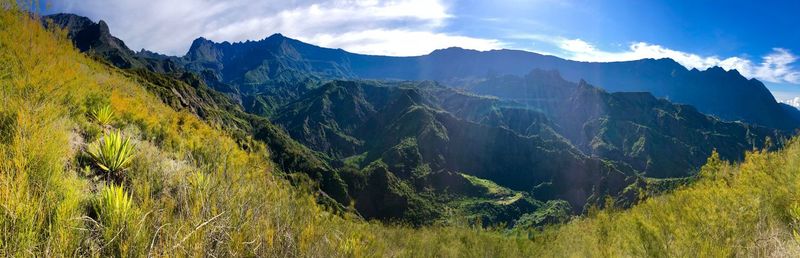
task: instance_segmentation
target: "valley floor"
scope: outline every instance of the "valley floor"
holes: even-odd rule
[[[0,12],[0,256],[173,256],[430,257],[697,256],[799,256],[800,252],[796,230],[800,228],[800,142],[791,141],[783,150],[769,153],[757,151],[748,154],[744,162],[734,165],[711,158],[697,181],[688,186],[645,201],[627,210],[604,209],[547,229],[525,232],[463,227],[430,227],[418,228],[365,221],[349,216],[334,215],[317,204],[313,195],[294,187],[278,176],[266,147],[257,142],[238,143],[216,126],[205,123],[189,113],[172,110],[135,81],[78,53],[61,34],[48,32],[26,14],[7,10]],[[127,170],[116,176],[103,173],[86,153],[90,145],[116,129],[132,141],[135,153]],[[98,106],[110,105],[114,115],[110,125],[101,125],[91,114]],[[122,192],[109,196],[100,194],[110,184],[121,186]],[[13,0],[1,4],[12,6]]]

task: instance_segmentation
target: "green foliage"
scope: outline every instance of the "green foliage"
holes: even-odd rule
[[[88,153],[94,161],[97,166],[110,174],[117,175],[129,166],[134,156],[134,147],[129,137],[124,137],[118,129],[117,131],[104,134],[102,138],[88,147]]]
[[[99,124],[103,126],[107,126],[110,125],[114,117],[114,113],[110,105],[106,105],[106,106],[96,108],[91,111],[91,115],[92,119],[99,123]]]
[[[93,203],[93,208],[97,216],[99,224],[99,230],[106,245],[100,249],[107,255],[117,256],[117,257],[130,255],[135,233],[132,229],[134,225],[134,221],[138,214],[131,195],[121,186],[111,185],[105,185],[100,191],[98,196]]]
[[[130,195],[120,186],[112,185],[106,185],[100,192],[99,198],[95,201],[94,208],[98,215],[102,224],[108,227],[114,227],[119,226],[128,221],[128,220],[133,214],[133,202]]]

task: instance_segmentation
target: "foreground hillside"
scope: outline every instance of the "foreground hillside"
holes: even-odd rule
[[[645,201],[626,211],[592,211],[589,215],[543,231],[513,232],[453,227],[410,228],[363,221],[348,215],[335,215],[318,206],[313,195],[287,184],[271,161],[268,149],[257,141],[237,141],[214,124],[207,124],[191,113],[175,111],[144,86],[114,69],[85,57],[73,48],[62,33],[51,34],[25,13],[0,12],[0,205],[0,256],[204,256],[300,256],[317,257],[340,256],[506,257],[563,256],[797,256],[800,248],[793,235],[800,217],[800,196],[796,190],[800,182],[800,143],[790,142],[784,150],[771,153],[756,152],[748,154],[741,165],[731,165],[712,158],[702,171],[699,179],[687,187]],[[134,145],[130,162],[120,173],[107,173],[92,157],[93,143],[107,141],[117,130]],[[110,119],[100,119],[103,108],[108,105],[113,113]]]
[[[800,223],[800,153],[800,143],[795,139],[790,142],[785,149],[777,152],[750,152],[742,164],[732,165],[712,156],[703,168],[699,179],[690,186],[646,201],[629,210],[623,211],[605,210],[571,222],[563,227],[537,235],[534,240],[543,248],[537,254],[559,256],[567,253],[580,256],[586,255],[607,257],[628,256],[682,257],[760,256],[781,257],[797,257],[800,253]]]

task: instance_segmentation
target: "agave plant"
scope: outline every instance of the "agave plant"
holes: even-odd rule
[[[114,112],[112,110],[110,105],[107,105],[102,107],[96,108],[92,110],[90,114],[92,118],[93,119],[101,125],[105,126],[109,125],[112,121]]]
[[[118,228],[124,225],[133,213],[133,205],[132,198],[122,187],[111,184],[103,187],[98,198],[94,204],[94,208],[101,222],[105,227],[112,228]]]
[[[88,149],[88,153],[94,161],[96,165],[106,172],[113,174],[117,174],[128,167],[133,159],[134,147],[129,138],[122,136],[121,132],[118,130],[114,132],[105,133],[103,137],[98,141],[90,145]]]

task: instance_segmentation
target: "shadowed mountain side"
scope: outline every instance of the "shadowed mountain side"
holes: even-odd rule
[[[725,71],[717,67],[704,71],[688,70],[671,59],[646,59],[634,61],[603,63],[579,62],[524,51],[508,50],[479,51],[451,48],[435,51],[427,55],[412,57],[391,57],[354,54],[338,49],[322,48],[276,34],[261,40],[236,43],[216,43],[202,38],[196,39],[185,56],[171,59],[192,70],[201,71],[209,69],[221,76],[221,80],[239,86],[245,92],[255,92],[267,90],[275,82],[290,80],[306,80],[312,77],[334,79],[361,78],[366,79],[435,80],[454,86],[468,86],[485,78],[497,75],[514,75],[523,76],[533,69],[559,70],[565,78],[575,81],[583,79],[610,92],[630,91],[639,92],[651,92],[654,96],[697,107],[699,111],[717,116],[726,120],[739,120],[785,130],[792,130],[800,125],[800,111],[787,109],[777,102],[764,85],[756,80],[748,80],[735,71]]]
[[[558,73],[535,70],[523,77],[507,75],[491,78],[470,88],[475,93],[491,95],[520,103],[526,107],[544,112],[553,123],[556,130],[585,153],[611,160],[622,161],[652,177],[679,177],[687,175],[687,171],[699,168],[715,148],[723,158],[730,160],[741,160],[745,151],[764,147],[769,136],[774,142],[785,136],[777,131],[762,127],[735,122],[725,122],[702,114],[690,106],[673,104],[663,99],[657,99],[648,93],[608,93],[584,82],[574,83],[562,79]],[[684,153],[677,157],[670,153]]]
[[[356,166],[368,165],[376,162],[386,165],[389,172],[421,189],[429,186],[426,182],[432,174],[447,172],[459,172],[487,179],[514,190],[531,192],[536,199],[543,200],[563,199],[568,201],[576,211],[580,211],[590,198],[607,194],[615,196],[635,180],[633,171],[628,169],[623,172],[615,166],[585,156],[577,149],[555,137],[545,140],[537,136],[523,136],[506,128],[475,123],[463,120],[438,107],[433,96],[421,87],[391,84],[387,86],[372,82],[334,81],[310,92],[300,99],[280,109],[274,121],[285,127],[292,136],[313,149],[347,160],[354,156],[360,156]]]

